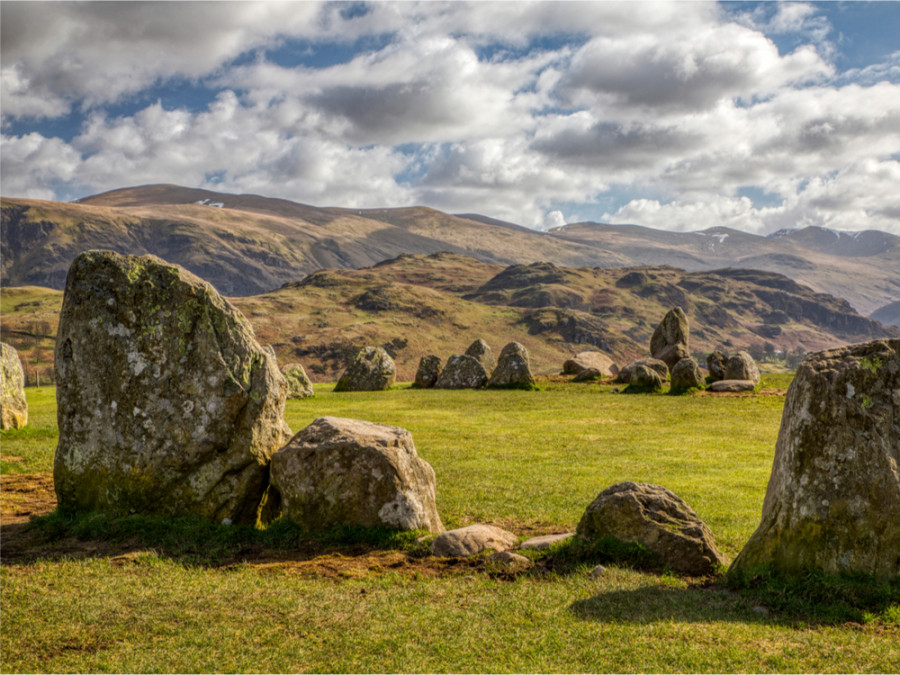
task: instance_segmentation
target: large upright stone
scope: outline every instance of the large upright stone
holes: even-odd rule
[[[421,357],[415,377],[414,384],[416,388],[430,388],[434,387],[442,371],[443,366],[441,358],[436,355],[428,355]]]
[[[801,574],[814,568],[830,573],[865,573],[881,578],[900,578],[900,380],[900,338],[850,346],[809,355],[799,368],[787,394],[760,525],[733,564],[733,570],[751,571],[760,566],[770,566],[788,573]]]
[[[361,349],[350,363],[338,381],[334,389],[335,392],[368,391],[375,391],[388,390],[395,382],[396,368],[393,360],[384,348],[368,346]]]
[[[757,387],[760,383],[760,374],[756,362],[748,352],[744,351],[739,351],[727,360],[725,368],[725,380],[749,380],[754,382]]]
[[[597,351],[585,351],[577,354],[572,358],[565,361],[563,365],[563,374],[567,374],[578,375],[587,370],[592,368],[597,370],[602,377],[611,377],[618,372],[618,368],[609,356]]]
[[[254,523],[267,480],[269,459],[290,434],[283,420],[286,383],[270,353],[257,344],[248,321],[207,283],[183,269],[153,256],[135,257],[104,251],[88,251],[77,256],[69,270],[59,325],[55,356],[59,437],[54,466],[54,482],[61,509],[94,509],[117,513],[187,514],[239,523]]]
[[[434,387],[438,389],[453,389],[480,388],[486,385],[488,381],[488,376],[482,364],[472,356],[464,355],[454,355],[449,358]]]
[[[675,307],[668,312],[653,333],[650,343],[651,357],[664,361],[671,370],[680,359],[690,357],[689,341],[690,335],[688,319],[681,307]]]
[[[717,547],[711,531],[685,502],[666,488],[655,485],[627,482],[614,485],[601,492],[587,508],[577,527],[577,535],[588,541],[596,541],[611,537],[623,542],[636,543],[649,549],[656,557],[659,564],[690,575],[707,575],[715,573],[718,567],[727,564],[727,560]]]
[[[491,374],[496,366],[496,362],[491,348],[484,340],[479,338],[472,343],[466,350],[465,355],[470,356],[479,361],[488,375]]]
[[[687,357],[679,361],[671,371],[671,392],[675,393],[697,388],[703,388],[703,378],[696,360],[691,357]]]
[[[707,366],[711,380],[712,381],[717,381],[725,379],[725,372],[728,359],[727,355],[720,350],[716,349],[707,356]]]
[[[659,374],[659,372],[648,366],[644,365],[637,365],[632,371],[627,391],[632,392],[648,392],[661,390],[663,385],[663,381]]]
[[[314,396],[314,391],[313,386],[304,368],[299,362],[286,364],[282,369],[282,373],[285,377],[287,388],[287,399],[300,399]]]
[[[528,352],[524,346],[517,342],[510,342],[502,350],[496,366],[487,386],[498,388],[535,388],[535,380],[531,372]]]
[[[15,429],[24,427],[27,423],[28,411],[24,388],[24,372],[17,352],[14,347],[5,343],[0,343],[0,417],[2,421],[0,428],[5,429]]]
[[[435,474],[430,465],[418,456],[410,433],[405,429],[357,420],[323,416],[302,430],[272,457],[271,482],[281,495],[283,516],[312,532],[322,532],[340,526],[386,527],[392,529],[424,529],[442,533],[443,527],[435,505]]]

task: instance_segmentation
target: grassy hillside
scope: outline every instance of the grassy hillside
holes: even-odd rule
[[[399,379],[412,380],[420,357],[433,352],[444,358],[462,352],[477,338],[485,339],[497,353],[508,341],[517,340],[529,348],[535,372],[546,375],[559,372],[564,361],[579,350],[600,349],[621,363],[647,355],[652,330],[672,306],[682,306],[691,322],[691,347],[705,366],[705,354],[720,345],[729,350],[748,348],[759,356],[793,355],[900,333],[897,327],[886,327],[855,313],[845,301],[811,291],[780,275],[749,270],[727,270],[689,273],[670,267],[638,268],[565,268],[546,263],[502,267],[456,254],[406,255],[360,270],[321,270],[277,290],[256,296],[231,298],[233,303],[249,318],[261,343],[272,344],[281,363],[300,360],[317,382],[335,381],[356,351],[364,345],[383,345],[396,360]],[[39,289],[3,288],[3,339],[22,349],[27,368],[46,369],[52,357],[52,343],[62,294],[52,290],[34,306]]]
[[[50,516],[27,524],[27,513],[46,513],[54,507],[45,485],[56,440],[53,389],[28,390],[35,432],[3,432],[0,448],[2,536],[0,664],[4,672],[266,671],[443,672],[893,672],[900,661],[900,606],[889,607],[849,620],[785,611],[754,596],[694,580],[607,564],[607,574],[593,580],[590,562],[548,573],[497,576],[483,559],[458,564],[427,556],[412,543],[367,544],[312,540],[275,526],[267,533],[188,522],[86,517],[72,522]],[[337,394],[319,384],[316,398],[288,403],[287,419],[296,431],[319,415],[343,415],[403,426],[412,432],[418,451],[436,469],[438,509],[448,527],[486,521],[511,529],[521,537],[571,530],[595,494],[616,481],[636,480],[662,484],[683,497],[711,527],[723,551],[733,557],[757,526],[783,404],[784,376],[767,376],[762,394],[733,397],[630,396],[612,393],[611,385],[544,383],[538,392],[395,390],[378,393]]]

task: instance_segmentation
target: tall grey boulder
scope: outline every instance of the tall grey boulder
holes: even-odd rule
[[[528,352],[524,346],[517,342],[510,342],[502,350],[496,367],[488,383],[488,387],[501,388],[535,388],[535,380],[531,372]]]
[[[0,343],[0,417],[2,421],[0,428],[5,429],[16,429],[24,427],[27,423],[28,415],[27,402],[24,389],[24,372],[16,349],[5,343]]]
[[[661,390],[663,383],[658,371],[646,365],[640,364],[635,367],[631,373],[629,384],[627,391],[632,392],[648,392]]]
[[[414,384],[417,388],[430,388],[434,387],[439,378],[443,368],[442,359],[436,355],[427,355],[421,357],[415,377]]]
[[[610,537],[626,542],[637,543],[649,549],[657,558],[659,564],[689,575],[709,575],[715,573],[719,567],[727,564],[727,559],[718,549],[711,531],[685,502],[666,488],[655,485],[627,482],[614,485],[601,492],[585,511],[577,527],[577,536],[588,541],[595,541]]]
[[[653,358],[664,361],[670,370],[674,367],[677,362],[683,358],[690,357],[690,335],[688,319],[681,307],[675,307],[668,312],[653,333],[650,343],[650,351]]]
[[[757,387],[760,383],[760,374],[756,363],[750,354],[745,351],[739,351],[727,360],[725,368],[725,380],[752,380]]]
[[[61,312],[55,356],[59,436],[54,465],[54,484],[61,509],[94,509],[120,514],[136,513],[179,514],[253,524],[267,481],[269,459],[290,433],[283,421],[285,382],[271,354],[256,342],[249,322],[207,283],[183,269],[153,256],[135,257],[104,251],[88,251],[77,256],[69,270]]]
[[[727,355],[719,350],[717,349],[708,355],[707,360],[707,367],[712,381],[717,381],[726,379],[725,372],[728,359]]]
[[[690,357],[679,360],[671,372],[671,393],[677,393],[692,389],[703,387],[703,378],[696,360]]]
[[[440,389],[455,389],[480,388],[485,386],[488,381],[488,375],[481,363],[472,356],[464,355],[454,355],[449,358],[433,388]]]
[[[488,375],[492,373],[497,363],[493,355],[492,349],[484,340],[479,338],[472,343],[466,350],[465,355],[473,357],[481,364]]]
[[[802,574],[813,569],[832,573],[864,573],[885,579],[900,578],[900,351],[900,339],[872,342],[811,354],[801,364],[787,394],[760,524],[733,564],[733,571],[751,572],[761,566],[770,566],[790,574]]]
[[[355,356],[339,379],[334,389],[335,392],[370,391],[388,390],[395,382],[396,368],[393,360],[385,349],[378,347],[366,346],[362,348]]]
[[[301,399],[314,396],[314,388],[302,364],[298,362],[286,364],[282,368],[282,373],[286,381],[287,399]]]
[[[271,480],[281,497],[283,515],[308,531],[321,532],[339,526],[384,527],[403,530],[420,529],[442,533],[443,527],[435,505],[435,474],[430,465],[418,456],[411,434],[402,428],[343,418],[321,417],[302,430],[272,457]]]

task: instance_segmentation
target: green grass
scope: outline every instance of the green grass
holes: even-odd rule
[[[883,589],[863,586],[880,605],[848,624],[845,613],[810,616],[809,606],[839,602],[856,591],[822,581],[798,601],[789,597],[798,590],[774,580],[748,583],[742,588],[698,585],[680,577],[613,565],[598,579],[590,578],[591,555],[559,545],[537,563],[555,561],[547,571],[511,577],[491,573],[480,564],[435,569],[412,536],[338,531],[313,540],[285,522],[262,531],[181,520],[166,521],[138,516],[116,520],[97,515],[68,516],[56,513],[37,520],[29,527],[61,545],[42,559],[5,561],[1,571],[0,666],[4,672],[284,671],[432,672],[719,672],[896,672],[900,660],[900,608]],[[438,507],[447,527],[486,520],[528,533],[573,529],[588,503],[604,488],[623,479],[663,484],[686,500],[711,527],[723,551],[733,557],[758,524],[783,403],[783,397],[624,396],[608,385],[542,384],[539,391],[441,391],[398,388],[378,393],[332,393],[332,385],[316,385],[316,398],[288,402],[286,415],[295,431],[322,415],[346,416],[402,426],[411,431],[420,454],[434,466],[438,483]],[[18,457],[15,471],[49,472],[56,438],[3,433],[2,455]],[[32,420],[54,429],[52,390],[28,390]],[[764,386],[785,387],[790,376],[764,375]],[[365,558],[374,548],[392,549],[399,558]]]
[[[56,411],[55,387],[41,387],[37,388],[26,388],[26,396],[28,403],[28,424],[21,429],[0,430],[0,474],[13,474],[50,473],[53,467],[53,459],[58,437]]]

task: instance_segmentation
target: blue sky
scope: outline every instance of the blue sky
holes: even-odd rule
[[[451,212],[475,212],[541,229],[583,220],[636,223],[665,229],[690,230],[722,225],[759,233],[804,226],[900,231],[900,3],[508,2],[451,3],[47,2],[0,2],[2,65],[0,175],[3,196],[69,200],[119,187],[161,182],[279,197],[322,206],[377,207],[423,204]]]

